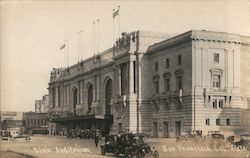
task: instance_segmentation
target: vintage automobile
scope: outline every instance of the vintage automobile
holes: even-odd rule
[[[12,137],[11,136],[12,139],[23,138],[27,141],[31,139],[30,136],[31,135],[21,133],[14,131],[16,132],[12,132],[10,133]]]
[[[202,131],[200,130],[195,130],[191,131],[184,131],[184,134],[177,137],[176,136],[176,140],[177,142],[182,141],[195,141],[202,140]]]
[[[240,135],[240,140],[236,142],[235,141],[235,146],[238,147],[243,147],[247,149],[249,152],[250,148],[250,134],[246,134],[244,135]]]
[[[125,133],[121,134],[115,135],[110,135],[105,138],[105,144],[103,145],[101,145],[101,151],[102,155],[105,155],[107,153],[113,153],[115,157],[118,157],[119,155],[123,155],[123,157],[134,157],[139,158],[150,157],[157,158],[159,157],[159,153],[158,152],[154,147],[150,147],[147,141],[148,136],[146,134],[142,133],[133,134],[131,133]]]
[[[1,140],[8,140],[10,137],[10,132],[9,132],[6,130],[1,130],[0,133]]]
[[[220,133],[213,133],[209,135],[208,140],[208,141],[210,148],[218,148],[222,146],[225,146],[226,145],[226,141],[224,139],[224,135]]]

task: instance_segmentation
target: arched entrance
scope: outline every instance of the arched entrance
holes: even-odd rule
[[[113,94],[112,89],[112,81],[113,80],[109,79],[106,84],[105,91],[105,107],[106,115],[110,115],[111,113],[111,104],[110,106],[112,97]]]
[[[74,115],[76,115],[76,111],[77,99],[78,99],[77,96],[77,89],[75,89],[73,93],[73,111]]]
[[[91,83],[88,87],[88,91],[87,89],[88,94],[87,96],[88,98],[87,97],[88,107],[88,115],[91,111],[91,108],[93,100],[93,86]]]

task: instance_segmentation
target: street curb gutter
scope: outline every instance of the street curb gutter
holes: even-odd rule
[[[36,157],[30,154],[29,154],[18,152],[11,150],[7,150],[7,152],[11,152],[25,156],[29,158],[36,158]]]

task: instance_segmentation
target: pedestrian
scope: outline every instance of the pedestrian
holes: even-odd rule
[[[94,139],[95,141],[96,149],[98,146],[99,140],[99,136],[96,134]]]

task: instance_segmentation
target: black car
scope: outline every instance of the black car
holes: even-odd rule
[[[197,141],[202,139],[202,131],[200,130],[194,130],[192,131],[184,131],[184,134],[177,137],[176,138],[176,142],[185,141]]]
[[[101,151],[102,155],[105,155],[107,153],[113,153],[117,158],[119,155],[123,155],[125,157],[133,157],[142,158],[146,156],[148,157],[149,156],[154,158],[158,158],[160,156],[159,155],[158,151],[154,148],[149,146],[149,145],[147,142],[147,135],[142,133],[135,134],[129,133],[123,133],[125,134],[111,135],[107,136],[105,139],[105,144],[103,145],[101,145]]]
[[[237,142],[235,142],[235,146],[238,147],[243,147],[247,149],[248,150],[250,150],[250,135],[248,134],[244,135],[240,135],[240,140]]]

